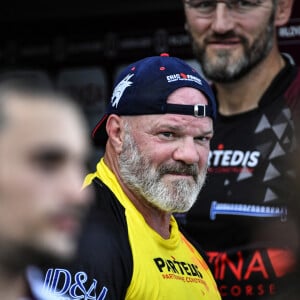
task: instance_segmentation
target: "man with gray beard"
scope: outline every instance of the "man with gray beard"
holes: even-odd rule
[[[195,57],[200,64],[204,75],[210,81],[216,96],[218,110],[214,128],[215,132],[209,156],[207,183],[199,194],[199,199],[188,213],[178,214],[176,217],[193,239],[203,244],[223,299],[241,299],[245,300],[265,299],[278,294],[281,279],[294,268],[293,238],[287,232],[293,233],[288,205],[293,199],[293,189],[289,188],[295,173],[293,164],[289,160],[295,148],[294,120],[299,117],[300,89],[300,73],[289,55],[280,53],[276,33],[278,27],[286,24],[289,20],[294,0],[226,0],[222,1],[208,0],[183,0],[184,10],[186,19],[185,27],[190,36]]]
[[[186,300],[197,299],[217,300],[221,299],[215,282],[198,245],[191,242],[179,229],[173,213],[185,212],[191,208],[197,197],[205,180],[210,143],[213,133],[213,121],[216,111],[214,96],[208,83],[190,66],[181,60],[165,53],[160,56],[148,57],[133,63],[124,69],[115,81],[113,93],[105,114],[92,132],[92,137],[96,145],[105,147],[105,151],[94,172],[86,176],[84,183],[85,189],[94,188],[97,200],[92,208],[81,240],[78,258],[69,269],[55,268],[47,269],[45,286],[51,289],[55,287],[59,296],[80,299],[147,300],[176,299]]]

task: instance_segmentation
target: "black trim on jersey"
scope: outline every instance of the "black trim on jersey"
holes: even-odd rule
[[[72,272],[77,272],[84,271],[88,276],[87,286],[91,285],[93,279],[97,279],[97,284],[96,295],[99,295],[103,287],[109,290],[104,300],[124,300],[127,289],[131,281],[133,270],[133,260],[130,246],[128,238],[128,231],[125,214],[125,209],[112,192],[101,180],[95,178],[92,185],[86,188],[94,188],[96,196],[85,226],[83,235],[80,242],[79,257],[75,266]]]

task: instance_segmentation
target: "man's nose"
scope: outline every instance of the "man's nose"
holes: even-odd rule
[[[200,159],[199,145],[196,144],[193,138],[183,138],[179,143],[176,149],[173,154],[173,159],[179,161],[181,161],[187,164],[191,164],[198,163]]]
[[[223,34],[233,29],[234,27],[234,18],[232,17],[231,10],[227,5],[226,3],[217,3],[216,6],[213,19],[212,22],[212,28],[216,33]]]

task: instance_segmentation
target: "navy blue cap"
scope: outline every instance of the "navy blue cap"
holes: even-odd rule
[[[125,115],[130,116],[136,115],[159,114],[164,114],[168,113],[190,115],[197,117],[210,117],[214,119],[216,115],[216,104],[213,92],[209,84],[200,74],[184,61],[175,57],[171,57],[167,54],[162,54],[159,56],[154,56],[145,58],[131,64],[120,73],[115,82],[112,96],[105,113],[92,132],[92,138],[95,145],[104,146],[108,137],[106,131],[106,120],[110,114]],[[167,99],[170,94],[181,87],[192,87],[202,92],[206,97],[208,101],[208,105],[195,105],[167,104]]]

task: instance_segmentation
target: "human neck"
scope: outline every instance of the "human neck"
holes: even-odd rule
[[[275,76],[278,74],[285,64],[284,60],[278,51],[273,50],[268,57],[264,60],[247,74],[234,82],[230,83],[214,83],[216,89],[220,114],[228,116],[249,111],[256,108],[262,96],[270,85]]]
[[[168,239],[170,236],[170,225],[171,213],[167,213],[160,210],[152,206],[141,196],[139,196],[130,189],[123,183],[121,179],[119,181],[125,193],[130,200],[138,211],[140,212],[144,219],[146,223],[164,239]]]

